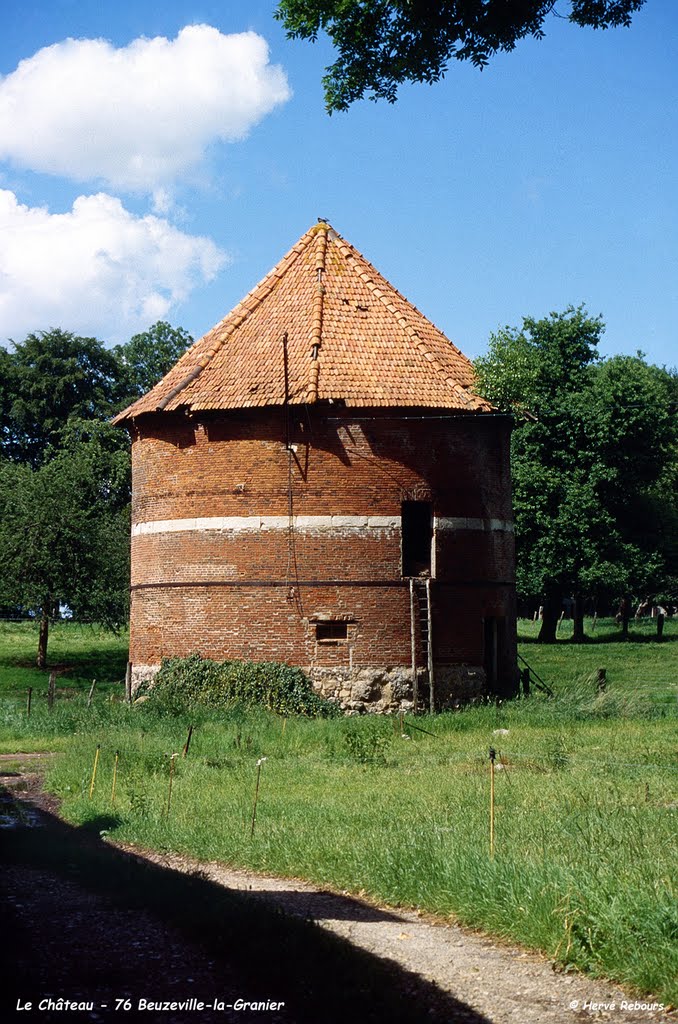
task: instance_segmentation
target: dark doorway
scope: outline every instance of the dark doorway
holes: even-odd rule
[[[432,503],[425,501],[406,501],[402,503],[401,514],[402,560],[402,575],[406,577],[431,576],[432,558],[433,520]]]

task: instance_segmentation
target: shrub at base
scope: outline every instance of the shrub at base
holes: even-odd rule
[[[303,715],[309,717],[336,717],[341,713],[338,706],[313,692],[311,683],[301,670],[283,663],[239,661],[216,662],[196,654],[186,658],[164,659],[150,691],[152,706],[169,714],[182,714],[197,706],[228,710],[235,704],[262,706],[280,715]]]

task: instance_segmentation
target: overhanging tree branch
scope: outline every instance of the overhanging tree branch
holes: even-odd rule
[[[443,0],[439,4],[426,0],[280,0],[275,16],[283,23],[289,37],[315,42],[322,31],[328,35],[338,53],[338,59],[327,69],[323,81],[327,109],[330,113],[344,110],[366,95],[375,100],[396,101],[399,86],[406,82],[435,83],[445,76],[451,60],[469,61],[478,68],[484,68],[497,53],[511,51],[524,37],[543,38],[546,18],[555,12],[555,0],[524,0],[517,2],[502,0]],[[577,26],[601,29],[630,25],[632,16],[646,0],[570,0],[568,20]]]

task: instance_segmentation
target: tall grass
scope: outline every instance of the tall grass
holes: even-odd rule
[[[188,758],[176,758],[171,810],[167,815],[169,754],[181,751],[188,725],[187,719],[164,719],[114,706],[52,767],[48,784],[63,797],[67,818],[79,824],[111,811],[111,775],[115,749],[120,751],[114,838],[271,872],[305,877],[320,884],[366,894],[391,904],[421,907],[543,950],[563,966],[571,965],[676,1001],[678,919],[676,886],[674,722],[651,707],[646,718],[605,694],[606,713],[569,695],[567,700],[523,702],[504,708],[487,707],[417,721],[432,737],[406,726],[404,739],[391,720],[287,721],[262,713],[204,716],[196,728]],[[496,774],[496,854],[489,856],[489,744],[498,746],[500,770]],[[255,834],[249,836],[257,760],[264,756]],[[94,799],[88,798],[95,741],[103,745]]]
[[[575,677],[547,679],[556,685],[555,699],[539,696],[407,721],[401,734],[398,719],[285,720],[269,713],[238,708],[173,717],[158,715],[152,701],[132,709],[102,693],[88,710],[84,695],[58,701],[51,715],[43,702],[28,721],[17,696],[6,702],[5,742],[63,744],[65,751],[49,770],[48,783],[62,798],[65,817],[78,824],[109,816],[111,838],[271,872],[305,877],[320,884],[367,895],[390,904],[419,907],[543,950],[564,968],[571,966],[613,979],[668,1002],[678,1003],[678,944],[676,810],[676,708],[663,674],[675,673],[676,643],[591,644],[594,660],[608,667],[608,689],[598,693],[590,663]],[[489,745],[497,748],[495,857],[489,851]],[[169,754],[181,752],[190,723],[195,727],[188,758],[176,757],[171,809],[168,815]],[[551,651],[526,643],[528,661],[578,651],[571,645]],[[263,757],[256,828],[250,836],[257,760]],[[641,660],[657,658],[659,646],[663,667],[655,687]],[[94,797],[88,799],[96,743],[102,744]],[[111,799],[114,751],[120,753],[115,806]],[[627,682],[633,674],[646,680],[642,688]]]

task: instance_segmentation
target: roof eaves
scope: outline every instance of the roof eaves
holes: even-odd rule
[[[278,285],[286,273],[313,238],[315,229],[311,229],[295,244],[266,276],[213,328],[189,349],[187,354],[192,352],[201,344],[211,338],[212,342],[204,353],[199,355],[194,366],[168,393],[154,403],[153,394],[163,382],[159,382],[151,391],[117,415],[111,422],[116,425],[143,413],[168,410],[173,411],[188,403],[177,402],[178,396],[198,377],[244,321],[259,307],[264,300]]]

